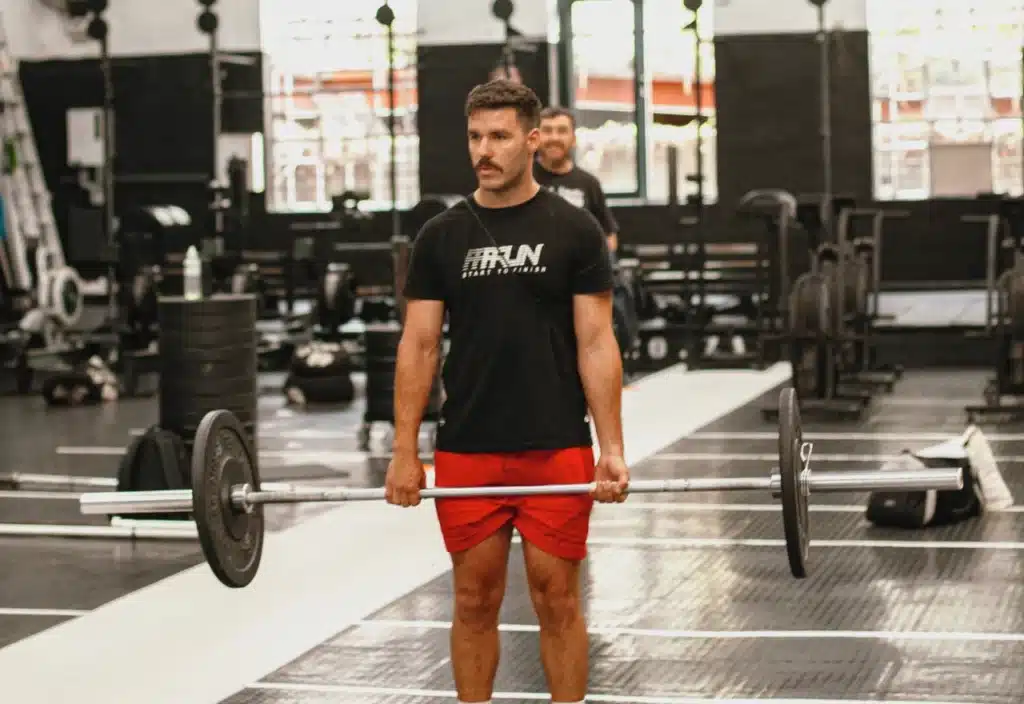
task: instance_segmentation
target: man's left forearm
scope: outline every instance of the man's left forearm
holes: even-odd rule
[[[595,423],[601,455],[624,456],[624,446],[621,413],[622,379],[622,362],[619,347],[610,326],[606,332],[580,346],[578,350],[578,367],[591,417]]]

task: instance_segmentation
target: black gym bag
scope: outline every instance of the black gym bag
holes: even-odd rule
[[[55,372],[43,382],[41,392],[48,406],[73,406],[91,404],[115,400],[120,396],[120,386],[117,377],[98,357],[93,357],[85,363],[76,365],[70,370]]]
[[[117,492],[180,490],[191,489],[189,458],[183,441],[177,434],[153,425],[130,443],[118,467]],[[170,514],[150,514],[145,517],[151,520],[186,520],[189,514]]]
[[[968,459],[934,458],[916,456],[905,449],[896,459],[882,466],[882,471],[890,470],[899,471],[958,466],[963,470],[963,488],[958,490],[898,491],[874,492],[870,495],[866,510],[866,519],[877,526],[910,529],[956,524],[981,514],[983,496],[980,483]]]

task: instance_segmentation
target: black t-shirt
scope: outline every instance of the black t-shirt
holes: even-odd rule
[[[507,452],[589,446],[593,443],[587,419],[587,405],[578,367],[572,296],[610,291],[613,283],[605,236],[597,222],[587,212],[574,207],[556,195],[540,190],[532,199],[515,207],[488,209],[464,200],[429,221],[415,239],[404,293],[407,299],[443,300],[448,317],[450,345],[443,372],[445,399],[437,440],[438,450],[454,452]]]
[[[597,178],[588,172],[574,165],[571,170],[563,174],[557,174],[544,168],[539,162],[534,161],[534,178],[541,186],[556,193],[574,205],[590,212],[600,224],[606,235],[618,233],[618,224],[610,210],[601,185]]]

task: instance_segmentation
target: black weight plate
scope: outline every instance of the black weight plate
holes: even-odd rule
[[[191,398],[208,399],[212,397],[224,397],[235,398],[245,396],[257,397],[258,389],[258,377],[254,374],[249,376],[235,377],[180,377],[178,383],[163,384],[171,394],[173,398],[187,399]]]
[[[211,379],[209,384],[202,383],[205,380],[192,380],[189,384],[175,385],[170,382],[161,384],[160,404],[177,407],[205,406],[211,403],[221,403],[211,408],[206,408],[204,412],[221,408],[234,411],[236,407],[249,408],[257,402],[259,386],[251,380],[258,379],[255,375],[248,379],[224,380],[220,382]]]
[[[215,403],[210,403],[211,408],[204,409],[197,407],[186,411],[182,409],[161,407],[159,410],[161,427],[168,428],[180,433],[182,428],[197,427],[208,413],[218,410],[229,410],[240,423],[247,424],[258,422],[258,414],[255,409],[249,410],[242,408],[225,409]]]
[[[255,296],[248,294],[239,295],[233,294],[216,294],[199,300],[190,301],[181,296],[169,296],[160,298],[161,319],[166,316],[170,320],[192,321],[199,321],[211,318],[236,319],[245,319],[247,313],[254,316],[256,311],[257,301]]]
[[[384,357],[389,358],[397,358],[397,351],[402,332],[401,326],[393,325],[376,325],[368,326],[364,334],[365,351],[364,355],[367,359]]]
[[[191,468],[192,474],[193,512],[202,549],[210,568],[222,583],[231,588],[241,588],[250,584],[257,572],[261,558],[265,532],[262,506],[256,505],[248,512],[236,510],[231,503],[231,491],[234,486],[246,484],[254,491],[261,489],[255,456],[242,425],[229,411],[213,411],[204,417],[197,431],[193,449]]]
[[[186,364],[219,365],[231,365],[237,368],[239,364],[250,366],[257,363],[261,346],[258,342],[254,344],[241,341],[236,338],[234,342],[239,344],[222,344],[205,346],[178,344],[183,342],[180,338],[167,344],[161,335],[161,358],[166,360],[164,364],[169,366]]]
[[[801,457],[802,431],[797,397],[794,388],[786,388],[781,391],[779,399],[779,469],[783,522],[787,553],[792,575],[797,578],[807,577],[807,563],[809,548],[809,514],[807,497],[802,486],[803,463]]]
[[[197,352],[204,352],[224,350],[232,350],[245,353],[255,352],[260,347],[256,328],[242,325],[225,325],[204,330],[196,328],[185,331],[160,329],[160,347],[178,356],[187,355]]]
[[[789,311],[789,330],[794,336],[811,334],[816,327],[812,321],[807,320],[809,313],[814,313],[814,308],[808,304],[809,294],[808,290],[811,286],[811,280],[812,274],[804,274],[795,281],[790,292]]]
[[[857,286],[856,301],[857,305],[856,310],[857,314],[863,316],[867,316],[869,312],[869,298],[871,294],[873,286],[873,270],[867,258],[859,260],[860,264],[857,268],[857,277],[856,288]]]
[[[173,397],[189,398],[193,397],[204,398],[209,398],[213,396],[232,397],[247,395],[256,396],[258,391],[258,378],[256,373],[248,376],[234,377],[181,377],[180,383],[176,384],[171,383],[161,384]]]
[[[799,277],[794,283],[790,296],[790,331],[797,336],[815,336],[830,330],[828,326],[832,323],[830,289],[826,277],[819,274],[808,273]]]
[[[242,345],[221,345],[206,347],[185,347],[173,345],[161,345],[161,357],[168,360],[167,364],[198,364],[202,363],[219,364],[230,364],[237,365],[243,362],[250,362],[253,356],[258,357],[259,346],[257,342],[256,346]]]
[[[182,438],[186,449],[187,457],[191,457],[195,443],[197,425],[180,428],[174,431]],[[248,424],[243,424],[246,432],[246,436],[249,440],[249,447],[258,447],[258,438],[255,428],[255,424],[250,423]]]
[[[205,349],[220,347],[231,347],[248,346],[258,343],[258,335],[254,325],[244,320],[238,321],[218,320],[212,322],[207,326],[197,326],[166,328],[161,328],[161,336],[166,335],[169,342],[169,347],[174,347]]]
[[[182,438],[189,457],[191,455],[198,429],[198,422],[197,424],[185,425],[174,429],[174,432]],[[256,423],[242,423],[243,428],[249,441],[249,447],[257,447]]]
[[[159,407],[161,416],[166,415],[172,416],[179,422],[186,419],[191,418],[190,422],[198,424],[207,413],[216,410],[226,410],[236,415],[240,421],[244,423],[256,421],[258,412],[258,403],[256,398],[250,396],[248,400],[242,397],[235,397],[230,399],[209,397],[205,398],[192,398],[178,401],[172,398],[166,400],[162,398]]]
[[[186,394],[182,393],[160,394],[160,408],[171,408],[189,411],[196,409],[201,409],[203,414],[212,410],[222,409],[234,412],[242,410],[248,411],[256,409],[258,404],[258,389],[250,384],[248,387],[230,394],[200,393]]]
[[[256,361],[250,357],[244,356],[232,363],[222,362],[208,362],[193,360],[178,360],[162,358],[158,370],[169,379],[172,385],[182,379],[197,380],[197,383],[204,383],[208,380],[216,378],[251,379],[258,379],[258,357]]]
[[[159,308],[158,320],[169,332],[180,333],[194,331],[210,331],[220,329],[243,329],[255,324],[255,318],[247,311],[243,312],[210,314],[201,315],[191,314],[183,315],[175,313],[168,315],[164,308]]]
[[[1007,281],[1007,291],[1008,323],[1012,336],[1016,339],[1024,338],[1024,272],[1015,269],[1008,272]]]
[[[844,305],[848,313],[856,315],[865,315],[867,311],[867,299],[871,273],[870,269],[865,261],[861,257],[847,259],[845,266],[846,289],[844,293],[845,298]]]

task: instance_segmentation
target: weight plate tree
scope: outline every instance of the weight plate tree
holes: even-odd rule
[[[255,578],[262,554],[265,529],[263,505],[384,500],[384,488],[369,489],[297,487],[265,491],[260,485],[255,452],[238,420],[229,411],[217,410],[202,418],[192,458],[192,491],[86,493],[79,499],[82,514],[121,515],[169,512],[193,513],[206,561],[219,580],[230,588],[244,588]],[[907,471],[867,470],[812,474],[810,466],[811,445],[804,442],[794,389],[786,387],[779,396],[779,468],[766,477],[653,480],[630,482],[628,493],[727,491],[766,491],[781,499],[790,572],[797,578],[806,577],[810,535],[806,497],[812,493],[908,490],[961,490],[964,472],[961,467]],[[451,501],[466,497],[591,494],[596,486],[592,484],[465,487],[423,489],[421,497]]]

